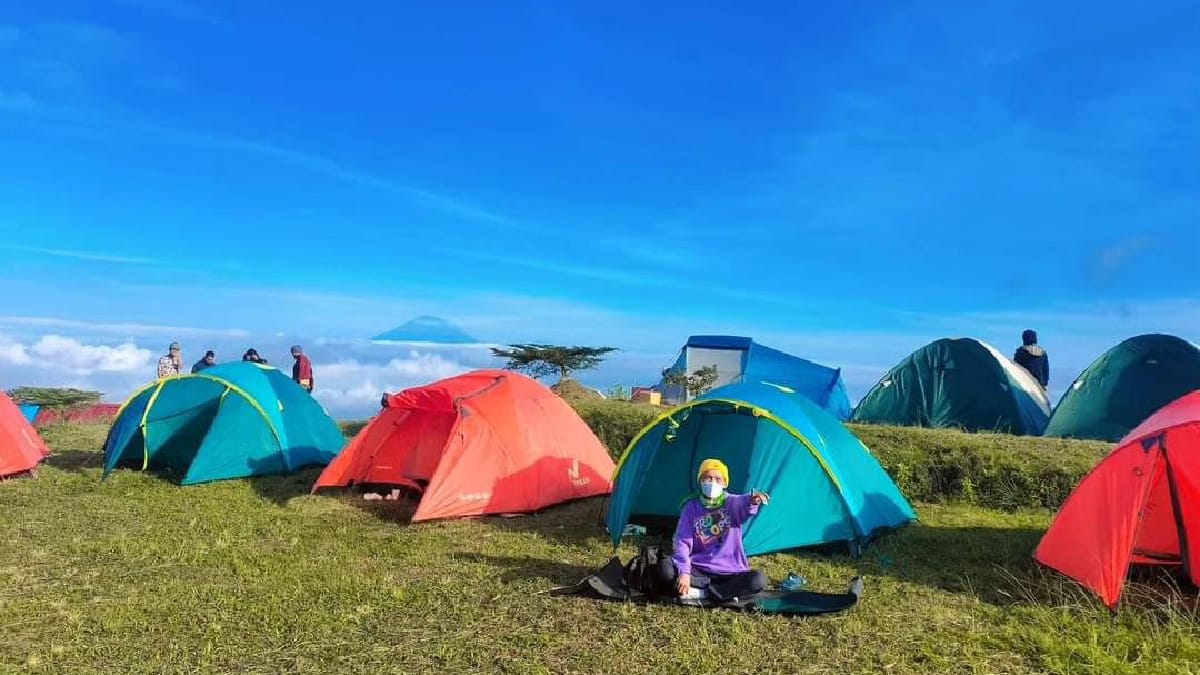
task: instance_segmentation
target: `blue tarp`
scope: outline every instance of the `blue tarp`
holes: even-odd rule
[[[20,404],[18,407],[21,412],[29,423],[33,424],[40,409],[40,405],[28,404]]]
[[[852,408],[846,388],[839,369],[822,365],[761,344],[748,337],[721,335],[696,335],[689,337],[673,367],[688,370],[687,358],[689,349],[722,350],[741,352],[740,371],[733,378],[722,377],[720,384],[751,383],[765,382],[790,388],[809,399],[841,421],[850,418]],[[670,386],[661,381],[656,389],[662,392],[667,401],[682,403],[684,393],[681,387]]]

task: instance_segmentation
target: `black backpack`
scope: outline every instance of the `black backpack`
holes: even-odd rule
[[[658,546],[642,546],[637,555],[624,566],[624,583],[631,592],[649,595],[657,595],[664,592],[659,583],[658,570],[659,561],[663,557]]]

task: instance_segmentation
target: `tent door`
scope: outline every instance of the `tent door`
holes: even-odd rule
[[[1178,528],[1180,558],[1184,572],[1193,583],[1200,582],[1195,573],[1189,539],[1189,524],[1200,528],[1200,523],[1189,523],[1185,511],[1184,501],[1186,496],[1181,494],[1181,482],[1179,472],[1175,466],[1168,450],[1165,437],[1159,440],[1166,466],[1166,476],[1169,483],[1172,509]],[[1192,507],[1192,512],[1196,511],[1196,507]]]

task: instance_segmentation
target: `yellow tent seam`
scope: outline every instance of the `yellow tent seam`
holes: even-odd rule
[[[176,376],[156,381],[137,390],[118,410],[117,418],[130,403],[147,390],[157,387],[158,388],[151,397],[142,415],[139,426],[143,431],[143,451],[144,455],[143,470],[147,468],[149,451],[145,441],[145,429],[151,409],[165,385],[169,382],[190,378],[198,378],[205,379],[218,383],[227,389],[222,395],[222,400],[231,391],[243,397],[260,415],[271,431],[281,451],[284,450],[284,444],[278,429],[276,429],[269,416],[259,403],[242,388],[224,379],[202,373],[195,373],[186,375]]]
[[[802,434],[792,426],[765,409],[754,405],[747,405],[743,402],[735,400],[714,398],[693,401],[673,410],[666,412],[645,426],[635,436],[622,454],[613,473],[612,483],[615,483],[629,455],[643,437],[664,420],[679,412],[696,406],[715,403],[723,403],[732,405],[736,408],[747,407],[757,416],[765,417],[779,425],[799,441],[813,456],[834,484],[840,494],[844,494],[844,490],[838,479],[815,446]]]

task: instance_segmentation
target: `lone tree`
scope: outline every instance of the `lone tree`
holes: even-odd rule
[[[598,366],[606,354],[617,349],[612,347],[603,347],[561,346],[537,344],[514,344],[505,349],[492,347],[491,350],[494,356],[507,359],[506,369],[523,371],[536,378],[557,373],[561,382],[567,379],[572,371],[592,369]]]
[[[662,372],[664,384],[684,387],[691,396],[698,396],[711,390],[716,383],[718,376],[718,371],[716,365],[709,365],[701,368],[690,375],[678,367],[668,368]]]

